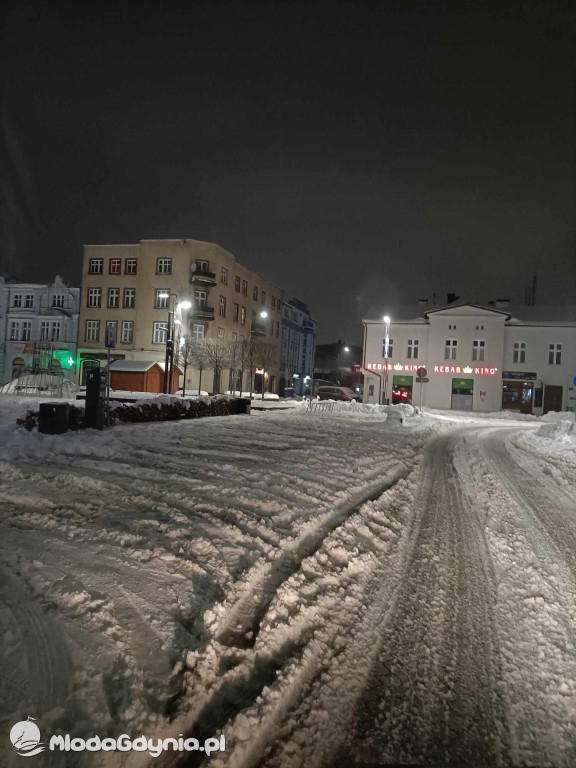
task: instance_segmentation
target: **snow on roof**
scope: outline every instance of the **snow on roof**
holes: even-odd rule
[[[155,365],[159,365],[159,363],[152,361],[124,360],[117,360],[111,364],[110,369],[113,371],[138,372],[146,372]]]

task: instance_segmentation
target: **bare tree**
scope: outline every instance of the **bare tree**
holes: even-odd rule
[[[217,383],[216,389],[219,389],[222,370],[230,366],[231,354],[230,344],[221,339],[205,339],[204,342],[209,366],[214,370],[215,376]]]
[[[243,357],[242,348],[243,342],[239,340],[232,340],[229,344],[230,370],[230,391],[235,395],[237,383],[240,389],[239,395],[241,396],[242,392],[242,382],[243,374],[242,355]],[[237,373],[240,372],[239,383]]]
[[[188,335],[179,337],[177,349],[175,351],[176,363],[182,367],[183,373],[183,380],[182,397],[184,397],[186,393],[186,377],[188,368],[194,364],[194,354],[196,342]]]
[[[207,367],[209,363],[208,353],[206,348],[205,339],[190,339],[191,352],[190,361],[193,367],[199,371],[198,395],[200,396],[201,390],[202,373]]]
[[[265,375],[273,366],[278,364],[278,349],[275,345],[262,341],[258,341],[256,344],[256,363],[262,368],[262,400],[264,400],[265,388],[266,388]]]
[[[258,342],[251,338],[242,342],[242,348],[243,352],[242,354],[243,366],[248,370],[249,378],[249,389],[250,399],[252,399],[255,369],[257,365],[258,349]]]

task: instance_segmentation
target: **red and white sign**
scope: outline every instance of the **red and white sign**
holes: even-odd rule
[[[463,367],[459,366],[454,366],[434,365],[434,373],[455,374],[493,375],[496,375],[498,369],[491,367],[474,367],[467,366]]]
[[[404,364],[406,365],[388,363],[387,367],[389,372],[390,371],[416,372],[423,364]],[[367,363],[365,367],[367,371],[368,370],[386,371],[386,363]]]

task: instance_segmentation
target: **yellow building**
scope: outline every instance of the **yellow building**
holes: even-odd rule
[[[138,244],[118,245],[85,245],[84,252],[78,340],[80,381],[84,384],[88,368],[104,364],[107,354],[105,346],[106,329],[109,325],[116,335],[116,345],[111,354],[117,359],[154,361],[164,363],[168,314],[180,302],[191,302],[191,309],[181,312],[183,326],[193,339],[210,338],[226,341],[245,340],[255,336],[276,348],[276,361],[267,373],[267,391],[277,391],[281,326],[282,290],[238,263],[234,256],[216,244],[186,239],[182,240],[142,240]],[[224,370],[219,381],[214,379],[212,370],[203,374],[202,389],[211,392],[229,389],[230,371]],[[187,373],[186,389],[198,387],[198,373]]]

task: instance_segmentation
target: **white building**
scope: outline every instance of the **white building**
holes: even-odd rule
[[[528,413],[542,414],[549,411],[574,410],[576,403],[576,307],[547,307],[529,306],[510,308],[506,302],[497,302],[493,307],[464,304],[428,309],[419,317],[408,319],[391,318],[387,363],[385,363],[385,337],[384,312],[372,311],[364,321],[364,351],[363,355],[364,403],[408,402],[441,409],[497,411],[503,408]],[[428,383],[417,383],[417,369],[426,367]]]
[[[307,390],[311,390],[314,367],[316,322],[312,317],[306,304],[294,298],[283,302],[282,321],[282,333],[280,367],[280,393],[283,394],[285,388],[294,386],[295,394],[300,395],[305,394]]]
[[[74,380],[76,376],[76,358],[80,289],[70,287],[57,276],[51,285],[8,281],[0,276],[0,375],[2,384],[8,382],[23,368],[61,368],[67,377]]]

